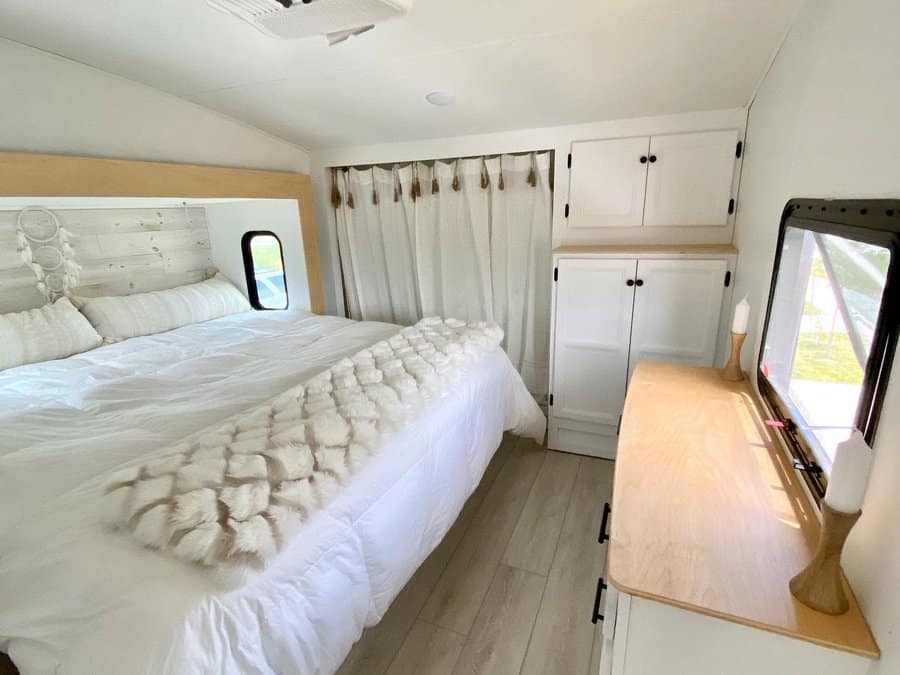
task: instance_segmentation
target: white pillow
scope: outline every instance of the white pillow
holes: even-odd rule
[[[0,370],[30,363],[58,359],[95,348],[101,344],[102,338],[67,298],[61,298],[54,303],[35,309],[14,313],[0,315]]]
[[[133,337],[158,333],[195,323],[203,322],[231,314],[248,311],[252,308],[240,291],[220,274],[209,280],[165,290],[118,297],[78,298],[78,303],[82,312],[105,340],[113,342]]]

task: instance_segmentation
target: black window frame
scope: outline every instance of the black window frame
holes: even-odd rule
[[[793,420],[798,414],[791,402],[783,398],[765,376],[762,369],[786,229],[791,227],[823,234],[834,235],[890,249],[890,260],[877,323],[865,371],[856,417],[856,425],[869,445],[873,444],[889,379],[900,330],[900,200],[882,199],[860,200],[839,200],[798,198],[789,200],[782,212],[765,318],[757,364],[757,381],[760,393],[775,417],[783,426],[776,429],[794,458],[794,467],[800,470],[817,503],[824,497],[827,479],[812,449],[815,439],[807,437]]]
[[[284,264],[283,245],[277,234],[268,230],[252,230],[244,233],[241,239],[241,247],[249,300],[252,307],[259,311],[283,311],[290,307],[290,297],[287,286],[287,275]],[[285,284],[285,293],[286,303],[284,308],[275,308],[265,307],[261,305],[259,298],[255,275],[251,244],[254,237],[263,235],[274,237],[278,243],[282,267],[282,271]]]

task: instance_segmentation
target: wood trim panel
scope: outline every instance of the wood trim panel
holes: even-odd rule
[[[698,245],[579,245],[557,247],[553,251],[554,255],[576,256],[581,255],[630,255],[638,257],[648,255],[692,255],[715,256],[736,256],[738,251],[733,245],[700,244]]]
[[[324,313],[324,300],[317,240],[317,230],[310,178],[308,174],[222,167],[26,153],[0,153],[0,197],[173,197],[189,199],[217,198],[294,199],[298,201],[312,312]]]
[[[879,658],[879,648],[845,579],[852,606],[846,614],[832,617],[800,604],[791,594],[787,582],[808,563],[818,539],[819,522],[786,456],[764,422],[767,416],[748,382],[725,382],[716,369],[645,361],[638,364],[631,381],[622,421],[615,471],[608,576],[618,589],[633,595],[870,658]]]
[[[74,262],[82,266],[78,282],[69,289],[75,295],[85,297],[131,294],[164,289],[205,280],[212,266],[210,241],[205,208],[193,206],[186,209],[179,207],[79,209],[52,209],[69,233]],[[18,249],[17,234],[18,210],[1,210],[0,215],[0,313],[17,312],[43,306],[48,300],[37,289],[37,278],[30,266],[24,264]],[[31,249],[40,251],[41,245],[34,243]]]

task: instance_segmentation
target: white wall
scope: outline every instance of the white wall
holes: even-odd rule
[[[900,197],[900,40],[896,34],[900,19],[900,4],[895,0],[808,0],[751,108],[736,230],[736,244],[740,250],[735,297],[748,293],[755,312],[756,329],[743,356],[745,367],[755,362],[764,307],[767,297],[780,215],[785,202],[792,197]],[[843,563],[884,655],[871,668],[872,675],[900,672],[900,428],[900,360],[896,361],[874,449],[875,463],[863,515],[851,536]]]
[[[265,199],[206,205],[206,212],[214,265],[247,295],[247,287],[240,240],[245,232],[253,230],[269,230],[277,235],[282,245],[290,309],[310,309],[309,288],[301,235],[298,203],[294,200],[278,199]]]
[[[2,105],[0,109],[0,150],[35,152],[191,163],[308,172],[309,158],[305,150],[230,118],[151,88],[11,41],[0,39],[0,81],[2,85]]]
[[[672,133],[700,130],[738,129],[742,137],[746,122],[746,112],[743,108],[542,128],[375,145],[337,148],[313,152],[311,159],[311,172],[317,209],[320,253],[323,265],[323,282],[327,308],[330,313],[342,313],[342,300],[338,271],[333,213],[330,204],[330,180],[325,171],[326,167],[398,162],[544,150],[556,150],[553,226],[553,245],[572,244],[629,243],[732,243],[732,227],[600,228],[582,231],[575,235],[566,231],[564,211],[568,198],[568,181],[567,156],[573,141]]]

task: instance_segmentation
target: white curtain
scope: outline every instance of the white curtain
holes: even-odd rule
[[[504,178],[504,191],[494,190],[491,211],[491,274],[493,297],[493,318],[505,331],[505,349],[532,393],[547,394],[548,378],[552,262],[551,247],[552,197],[550,183],[551,160],[549,152],[533,156],[504,156],[486,161],[492,187],[498,184],[501,173]],[[529,175],[533,176],[534,187],[529,182]]]
[[[350,316],[359,320],[380,321],[409,325],[416,322],[420,316],[415,265],[415,238],[413,205],[411,200],[400,198],[395,202],[395,188],[401,191],[404,177],[392,171],[376,167],[368,170],[350,169],[339,176],[342,205],[336,211],[336,221],[346,300]],[[406,181],[408,191],[408,169]]]
[[[532,393],[539,397],[547,394],[550,317],[552,192],[550,183],[551,153],[532,154],[408,164],[393,167],[338,170],[335,175],[335,217],[347,307],[351,318],[411,324],[423,316],[438,315],[470,321],[488,320],[497,322],[505,331],[504,347]]]
[[[490,191],[481,188],[482,160],[464,160],[452,165],[437,162],[432,169],[422,164],[416,165],[422,197],[416,200],[416,256],[423,314],[458,318],[466,321],[493,320],[490,268]],[[455,177],[458,190],[453,188]],[[433,182],[437,179],[437,193]]]

